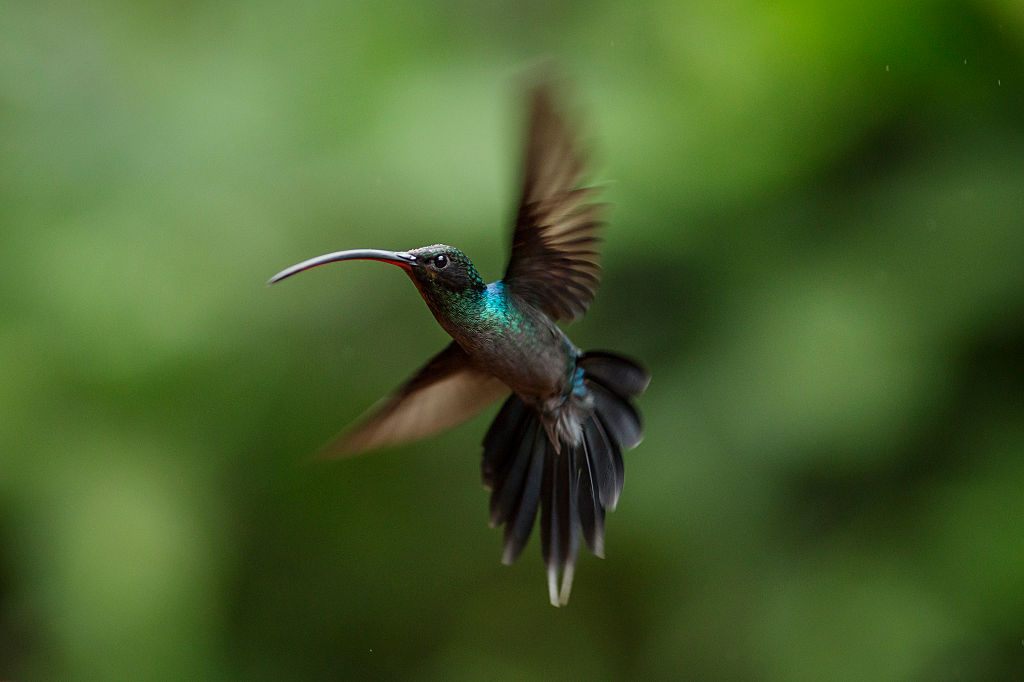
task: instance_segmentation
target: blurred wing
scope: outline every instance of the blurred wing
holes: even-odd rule
[[[498,398],[508,394],[509,390],[505,384],[493,376],[473,367],[464,351],[454,341],[418,371],[411,380],[368,412],[356,426],[344,433],[321,452],[323,457],[339,457],[425,437],[461,423]]]
[[[584,171],[584,160],[576,144],[569,125],[553,105],[553,84],[548,83],[536,87],[531,93],[530,112],[522,196],[514,229],[511,256],[504,278],[507,288],[555,319],[574,320],[582,316],[594,297],[600,274],[597,233],[602,205],[587,202],[595,189],[578,187]]]

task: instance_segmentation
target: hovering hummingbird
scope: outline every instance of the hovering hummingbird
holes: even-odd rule
[[[512,235],[511,255],[503,279],[486,285],[465,253],[441,243],[405,251],[362,249],[328,253],[287,268],[269,280],[268,285],[318,265],[348,260],[375,260],[399,266],[409,275],[436,319],[454,340],[400,388],[327,449],[331,454],[345,455],[428,436],[458,424],[501,397],[508,396],[483,439],[482,480],[490,492],[490,525],[505,525],[503,563],[514,563],[527,542],[540,505],[542,555],[546,564],[550,602],[556,606],[568,603],[581,536],[592,553],[603,557],[605,512],[615,508],[625,480],[621,450],[634,448],[641,440],[641,419],[631,400],[645,390],[650,376],[636,361],[607,351],[581,352],[555,323],[580,319],[592,301],[599,281],[598,232],[602,205],[590,201],[595,188],[580,187],[585,164],[568,123],[555,105],[555,87],[547,81],[531,88],[522,195]]]

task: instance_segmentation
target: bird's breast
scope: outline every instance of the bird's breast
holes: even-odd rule
[[[507,324],[498,325],[480,330],[466,339],[457,339],[477,365],[496,376],[518,394],[538,404],[552,398],[560,398],[571,391],[573,374],[579,351],[556,325],[545,319],[522,317]]]
[[[467,353],[477,367],[497,377],[527,401],[538,406],[566,398],[572,390],[576,360],[580,353],[557,325],[542,312],[510,295],[500,281],[488,285],[484,290],[441,305],[429,297],[425,297],[433,313],[441,325]]]

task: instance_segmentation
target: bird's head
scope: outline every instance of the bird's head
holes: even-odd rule
[[[415,258],[415,266],[407,268],[408,273],[425,298],[429,300],[442,300],[461,293],[483,291],[485,285],[469,258],[457,248],[442,244],[436,244],[415,249],[408,253]]]
[[[457,248],[442,244],[436,244],[402,252],[368,249],[358,249],[330,253],[301,262],[282,271],[269,280],[267,284],[272,284],[305,270],[324,264],[348,260],[374,260],[399,266],[406,271],[430,307],[437,312],[452,305],[457,305],[459,300],[483,291],[486,286],[468,257]]]

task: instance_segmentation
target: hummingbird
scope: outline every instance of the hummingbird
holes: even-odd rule
[[[624,482],[623,450],[634,448],[642,439],[641,418],[632,401],[648,387],[649,373],[636,361],[611,351],[580,351],[556,323],[575,321],[584,315],[595,295],[600,275],[598,236],[604,206],[592,200],[595,188],[581,185],[586,165],[569,121],[557,105],[555,85],[542,81],[530,88],[521,196],[512,232],[511,254],[503,278],[486,284],[468,257],[455,247],[439,243],[406,251],[361,249],[333,252],[303,261],[274,275],[268,285],[319,265],[350,260],[373,260],[398,266],[409,276],[439,324],[454,340],[325,450],[331,455],[342,456],[427,437],[455,426],[501,398],[506,398],[484,438],[481,467],[483,484],[490,492],[490,526],[504,526],[502,563],[514,563],[529,540],[539,506],[541,543],[551,605],[568,604],[581,538],[593,555],[604,557],[605,514],[616,507]]]

